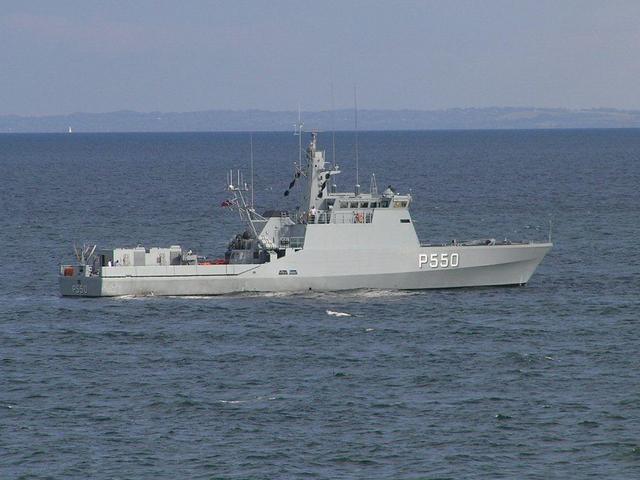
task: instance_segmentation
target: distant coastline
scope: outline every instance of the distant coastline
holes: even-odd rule
[[[76,113],[65,115],[35,116],[0,115],[0,133],[85,132],[179,132],[218,131],[222,132],[245,131],[291,131],[298,115],[296,111],[230,110],[208,110],[192,112],[149,112],[121,111],[105,113]],[[359,128],[363,130],[437,130],[460,129],[557,129],[580,128],[640,128],[640,110],[598,109],[583,109],[579,110],[525,107],[492,107],[487,108],[460,108],[441,110],[359,110],[358,115]],[[334,111],[313,111],[303,112],[305,127],[309,129],[331,130],[333,125],[337,131],[352,130],[354,123],[354,112],[348,108]]]

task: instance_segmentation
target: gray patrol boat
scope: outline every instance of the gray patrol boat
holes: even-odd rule
[[[246,292],[335,291],[353,289],[425,289],[463,287],[521,285],[526,284],[545,255],[552,248],[552,243],[516,242],[488,240],[442,244],[422,244],[418,238],[410,215],[411,195],[402,195],[390,188],[378,193],[374,180],[370,193],[361,193],[357,184],[354,192],[337,192],[332,179],[341,172],[338,167],[326,161],[324,152],[317,149],[317,134],[313,132],[304,160],[297,163],[292,188],[296,180],[306,183],[303,194],[306,211],[292,214],[282,211],[255,212],[251,198],[254,192],[244,182],[239,172],[231,172],[227,179],[232,198],[222,203],[238,211],[248,228],[232,239],[222,259],[207,259],[177,245],[166,248],[118,248],[98,250],[93,246],[76,249],[77,264],[60,266],[59,285],[63,296],[213,295]]]

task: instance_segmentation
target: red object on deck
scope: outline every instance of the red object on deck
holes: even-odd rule
[[[64,270],[64,276],[74,276],[74,268],[72,267],[65,267]]]
[[[228,263],[224,258],[218,258],[220,259],[210,260],[206,260],[199,262],[198,261],[198,265],[224,265]]]

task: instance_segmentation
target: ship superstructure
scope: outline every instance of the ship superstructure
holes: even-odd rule
[[[164,248],[120,248],[80,252],[77,265],[61,265],[60,286],[63,295],[86,296],[153,295],[212,295],[239,292],[250,292],[364,289],[417,289],[526,284],[552,243],[531,243],[497,242],[492,239],[470,242],[454,242],[444,245],[420,244],[409,211],[412,195],[399,193],[389,186],[379,193],[373,180],[370,192],[362,193],[358,184],[353,192],[336,192],[334,177],[340,173],[339,167],[325,160],[325,152],[318,149],[316,133],[311,133],[311,141],[297,164],[291,187],[297,182],[304,183],[303,198],[304,209],[293,212],[274,210],[258,214],[248,197],[249,189],[239,172],[229,172],[227,182],[232,198],[222,203],[238,211],[247,228],[232,239],[223,257],[211,259],[196,254],[179,246]]]

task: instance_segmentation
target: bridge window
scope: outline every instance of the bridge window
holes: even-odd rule
[[[389,207],[389,202],[390,204],[389,200],[382,200],[380,205],[382,208],[386,208]]]
[[[369,202],[361,202],[360,207],[363,208],[368,208],[369,206]]]
[[[349,208],[356,209],[358,208],[358,202],[351,202]]]
[[[348,208],[348,202],[344,201],[340,201],[339,206],[339,208]]]
[[[406,208],[408,202],[406,201],[394,201],[393,206],[395,208]]]
[[[371,202],[370,204],[370,208],[377,208],[377,202]]]

